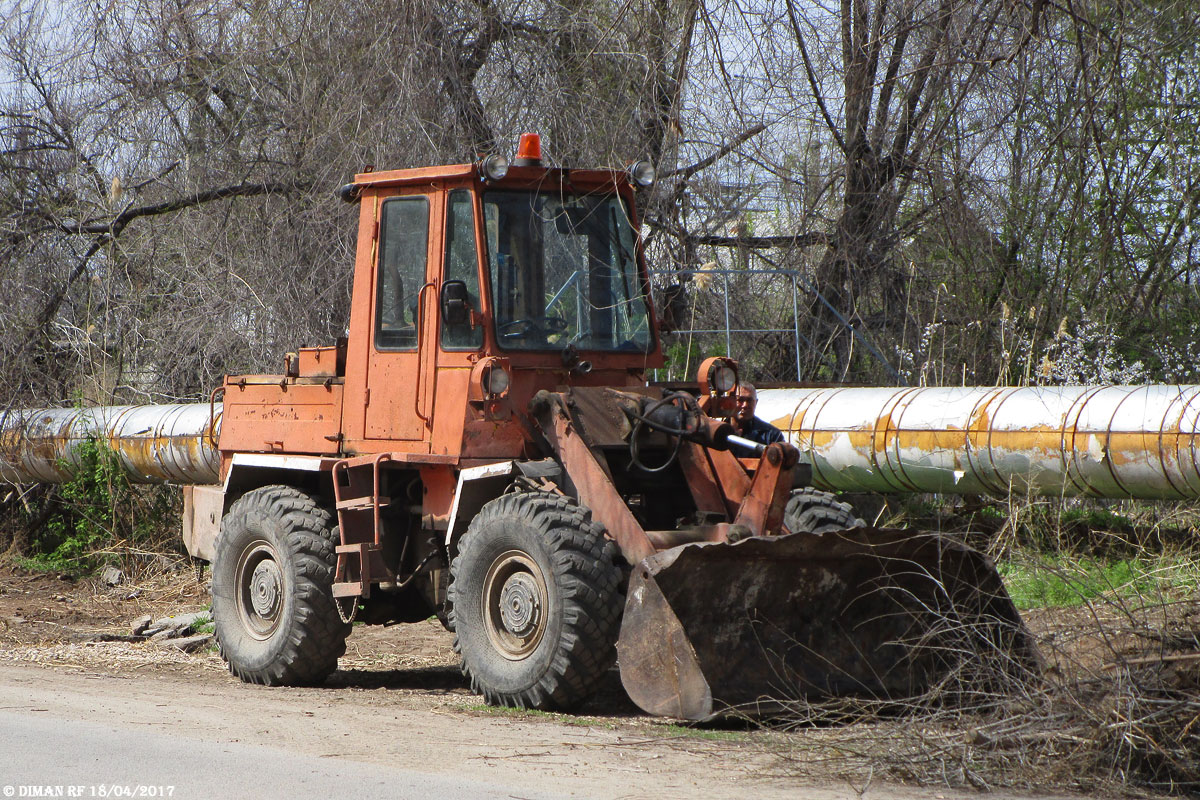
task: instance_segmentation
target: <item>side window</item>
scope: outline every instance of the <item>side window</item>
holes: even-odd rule
[[[448,324],[443,319],[442,347],[446,349],[477,349],[482,345],[483,337],[482,325],[478,324],[478,313],[481,307],[479,293],[478,266],[472,194],[466,190],[455,190],[449,196],[447,220],[445,262],[445,280],[461,280],[466,286],[469,305],[473,312],[468,321],[456,324]]]
[[[376,319],[376,347],[380,349],[413,349],[417,346],[418,294],[426,281],[429,205],[426,197],[392,198],[384,202],[381,209]]]

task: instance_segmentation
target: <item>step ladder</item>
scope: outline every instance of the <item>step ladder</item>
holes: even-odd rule
[[[332,594],[337,601],[369,597],[372,583],[389,576],[390,571],[383,564],[381,550],[382,520],[380,510],[388,506],[388,499],[380,496],[381,478],[381,465],[391,459],[388,453],[381,453],[340,460],[333,465],[332,474],[336,509],[340,531],[340,541],[335,550],[337,558]]]

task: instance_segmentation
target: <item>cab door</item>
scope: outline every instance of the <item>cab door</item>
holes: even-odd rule
[[[440,243],[434,224],[437,208],[432,195],[414,194],[387,198],[380,203],[372,306],[373,312],[371,343],[367,357],[364,439],[410,442],[428,441],[427,426],[428,410],[420,407],[428,401],[428,390],[420,384],[429,378],[424,360],[434,348],[428,340],[429,318],[435,287],[431,266],[437,264],[435,254]]]

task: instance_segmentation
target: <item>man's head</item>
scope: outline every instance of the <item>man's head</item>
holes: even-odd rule
[[[756,388],[750,383],[740,383],[736,391],[736,404],[735,421],[743,428],[753,419],[757,401]]]

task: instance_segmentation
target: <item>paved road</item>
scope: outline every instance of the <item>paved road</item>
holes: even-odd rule
[[[66,722],[30,712],[21,713],[0,711],[0,740],[5,743],[0,775],[0,793],[5,797],[165,797],[181,800],[332,797],[345,798],[455,798],[487,800],[499,797],[548,798],[552,795],[471,780],[328,757],[315,757],[282,749],[236,742],[213,743],[200,741],[167,730],[76,720]]]
[[[455,708],[457,696],[441,705],[430,692],[344,688],[275,689],[241,684],[223,673],[174,675],[133,669],[119,674],[0,664],[0,800],[5,786],[45,788],[85,787],[76,797],[155,796],[148,787],[176,787],[156,794],[176,798],[404,798],[663,798],[795,798],[798,781],[768,776],[771,754],[729,743],[697,741],[539,719],[526,721],[503,714],[465,714]],[[816,799],[854,800],[844,786],[828,792],[814,786]]]
[[[520,719],[501,713],[463,712],[457,695],[438,703],[436,691],[364,687],[273,689],[242,684],[221,673],[169,674],[163,670],[107,672],[0,664],[0,800],[10,797],[147,797],[198,800],[342,798],[528,799],[559,798],[698,800],[927,800],[973,800],[975,792],[872,784],[865,793],[832,774],[824,780],[795,774],[805,752],[784,749],[803,740],[777,737],[769,743],[698,739],[633,724],[569,724],[545,718]],[[988,799],[1034,798],[1036,794],[996,793]]]

